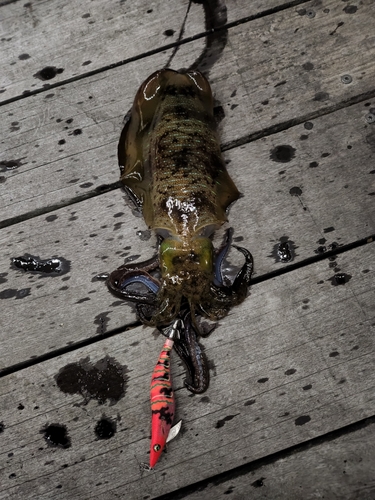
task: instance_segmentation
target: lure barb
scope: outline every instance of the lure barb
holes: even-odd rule
[[[154,468],[168,440],[172,439],[172,436],[168,439],[172,427],[175,411],[175,400],[172,383],[170,369],[170,358],[175,339],[179,339],[181,329],[184,326],[182,320],[178,318],[173,323],[170,328],[167,339],[164,344],[153,372],[151,382],[150,396],[152,417],[151,424],[150,468]],[[182,424],[178,423],[175,427]],[[176,431],[172,433],[176,435]]]

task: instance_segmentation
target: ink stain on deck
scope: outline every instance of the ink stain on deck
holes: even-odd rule
[[[116,422],[115,422],[111,419],[107,417],[103,416],[98,422],[96,426],[95,427],[95,433],[98,439],[109,439],[115,435],[116,431]]]
[[[273,148],[270,152],[270,159],[276,162],[286,163],[292,160],[295,156],[296,149],[292,147],[289,145],[280,145]]]
[[[108,316],[111,311],[107,311],[102,313],[101,313],[96,316],[94,322],[95,325],[99,325],[97,327],[96,333],[99,334],[103,334],[107,331],[107,327],[110,320]]]
[[[23,289],[6,289],[0,292],[0,299],[8,299],[12,298],[17,299],[21,299],[26,297],[30,294],[31,288],[25,288]]]
[[[264,481],[266,478],[264,477],[262,477],[258,479],[252,483],[251,482],[251,486],[256,487],[254,488],[258,488],[264,486]]]
[[[233,418],[237,416],[238,415],[229,415],[220,420],[218,420],[215,426],[216,429],[218,429],[224,426],[226,424],[224,423],[233,419]]]
[[[18,269],[24,270],[26,272],[38,273],[42,275],[46,275],[47,274],[53,276],[57,275],[61,276],[70,272],[70,261],[61,257],[53,257],[44,261],[37,256],[33,256],[29,254],[26,254],[23,256],[15,258],[11,258],[12,267]]]
[[[334,286],[344,285],[349,282],[352,277],[352,276],[346,273],[337,273],[332,277],[328,280],[332,282],[330,283]]]
[[[63,68],[57,68],[53,66],[47,66],[33,75],[34,77],[39,79],[43,81],[53,79],[57,74],[61,74],[64,70]]]
[[[296,252],[295,251],[297,247],[294,242],[295,241],[289,240],[289,236],[283,236],[279,238],[279,242],[274,245],[272,252],[267,256],[273,258],[276,262],[287,263],[293,261],[296,256]]]
[[[308,415],[303,415],[295,419],[295,425],[297,426],[301,426],[311,421],[311,417]]]
[[[25,164],[21,162],[27,157],[18,158],[18,159],[10,160],[0,160],[0,172],[8,172],[16,169]]]
[[[87,404],[91,399],[96,399],[99,404],[103,404],[109,400],[109,405],[114,405],[125,395],[128,379],[126,366],[121,364],[112,357],[106,356],[93,365],[90,361],[89,357],[82,359],[76,363],[71,363],[62,368],[55,377],[56,383],[61,391],[68,394],[80,394],[84,399],[83,404]]]
[[[43,428],[40,432],[44,437],[45,440],[50,447],[57,447],[65,449],[69,448],[71,446],[71,442],[66,426],[59,424],[49,424]]]

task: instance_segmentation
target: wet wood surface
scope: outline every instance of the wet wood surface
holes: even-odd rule
[[[1,80],[0,239],[0,343],[1,347],[0,376],[0,498],[209,498],[220,496],[266,498],[373,498],[375,485],[371,457],[375,453],[374,417],[374,281],[375,111],[374,38],[370,21],[375,2],[366,0],[357,5],[334,0],[319,2],[253,2],[251,8],[242,2],[226,2],[228,30],[219,29],[211,58],[204,52],[208,22],[200,2],[157,2],[81,2],[71,10],[63,2],[0,2],[2,29]],[[163,342],[150,328],[139,326],[132,308],[110,295],[104,283],[94,277],[117,268],[125,259],[147,258],[154,254],[156,241],[140,217],[136,217],[118,185],[116,149],[123,119],[142,80],[171,59],[173,68],[190,67],[203,52],[215,99],[216,113],[228,170],[244,196],[231,208],[229,219],[237,242],[251,250],[255,261],[254,281],[249,298],[229,314],[202,344],[210,362],[211,384],[205,395],[193,396],[184,388],[185,371],[176,355],[173,369],[179,419],[183,419],[182,431],[152,472],[140,471],[139,463],[148,461],[150,422],[148,395],[151,372]],[[32,273],[17,269],[10,259],[19,257],[60,258],[63,266],[60,273]],[[46,82],[33,75],[45,67],[64,68]],[[217,14],[216,25],[225,24],[224,2],[209,2]],[[279,244],[286,244],[291,260],[282,263]],[[182,40],[177,39],[187,15]],[[178,51],[166,46],[178,41]],[[50,41],[41,47],[40,36]]]

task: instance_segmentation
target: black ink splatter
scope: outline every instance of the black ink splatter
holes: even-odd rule
[[[295,157],[295,151],[297,150],[289,145],[280,145],[273,148],[270,152],[270,159],[276,162],[286,163],[290,161]]]
[[[6,289],[0,292],[0,299],[8,299],[12,298],[17,299],[21,299],[26,297],[31,294],[30,293],[31,289],[29,288],[26,288],[22,289]]]
[[[104,404],[108,400],[110,405],[116,404],[125,394],[127,385],[127,367],[120,364],[112,357],[106,356],[93,365],[88,357],[77,362],[69,364],[62,368],[55,377],[57,384],[61,391],[70,394],[80,394],[84,399],[84,404],[86,404],[92,399],[96,399],[100,404]]]
[[[304,415],[299,417],[295,420],[295,425],[297,426],[301,426],[311,421],[311,417],[308,415]]]
[[[43,428],[40,433],[44,435],[44,438],[49,446],[53,447],[57,447],[66,449],[71,446],[71,441],[69,436],[67,430],[66,426],[59,424],[50,424]]]
[[[97,435],[98,439],[109,439],[115,435],[116,431],[116,422],[107,417],[103,416],[98,422],[95,428],[95,434]]]
[[[293,261],[296,256],[296,252],[295,251],[297,247],[294,242],[295,241],[289,240],[289,236],[281,236],[278,243],[275,244],[271,253],[268,257],[271,257],[275,259],[275,262],[280,262],[285,263]]]
[[[70,271],[70,261],[61,257],[52,257],[51,259],[43,260],[38,257],[27,254],[23,256],[11,259],[12,267],[23,270],[26,272],[31,272],[43,274],[48,274],[53,276],[60,275],[64,275]]]
[[[336,273],[333,277],[329,278],[329,280],[333,286],[344,285],[349,282],[352,277],[351,275],[344,273]]]
[[[224,423],[233,419],[233,418],[237,416],[238,415],[229,415],[225,417],[223,418],[225,419],[218,420],[218,421],[215,426],[216,429],[223,427],[226,424]]]
[[[39,79],[43,81],[53,79],[57,74],[61,74],[64,70],[63,68],[57,68],[53,66],[47,66],[33,75],[34,77]]]
[[[264,480],[267,478],[262,477],[258,479],[252,483],[251,482],[251,486],[256,487],[254,488],[258,488],[264,486]]]
[[[22,157],[24,158],[20,158],[12,160],[0,160],[0,172],[5,172],[13,170],[25,164],[21,161],[27,157]]]

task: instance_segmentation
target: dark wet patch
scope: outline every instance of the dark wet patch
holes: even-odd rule
[[[107,417],[103,416],[98,422],[96,426],[95,427],[95,433],[99,440],[100,439],[109,439],[115,435],[116,431],[116,422],[111,419]]]
[[[198,401],[204,403],[208,403],[210,402],[210,398],[208,396],[204,396]]]
[[[78,299],[80,300],[76,301],[76,304],[84,303],[85,302],[91,300],[89,297],[84,297],[86,298]]]
[[[73,135],[75,136],[80,135],[82,134],[82,130],[80,129],[76,129],[74,130],[70,133],[69,134],[69,135]]]
[[[342,10],[346,13],[349,14],[353,14],[357,12],[357,6],[353,5],[348,5]]]
[[[302,388],[304,391],[309,390],[312,388],[312,385],[310,384],[307,385],[302,387]]]
[[[20,299],[24,298],[29,295],[30,295],[30,288],[25,288],[23,289],[6,289],[0,292],[0,299],[11,299],[9,298]]]
[[[321,102],[324,101],[329,100],[330,97],[328,93],[326,92],[320,92],[316,93],[313,99],[315,101]]]
[[[308,415],[305,415],[301,416],[296,419],[295,420],[295,425],[297,426],[301,426],[311,421],[311,417]]]
[[[57,68],[53,66],[47,66],[33,75],[34,77],[39,79],[43,81],[53,79],[57,74],[61,74],[64,70],[63,68]]]
[[[141,241],[148,241],[151,237],[151,232],[150,230],[146,230],[142,231],[140,230],[136,233],[137,235]]]
[[[324,228],[323,231],[325,233],[333,232],[335,229],[332,225],[331,227]]]
[[[265,383],[270,379],[265,377],[264,378],[258,379],[257,382],[260,383]]]
[[[110,405],[116,404],[125,394],[127,385],[127,367],[120,364],[112,357],[106,356],[93,365],[90,361],[89,357],[82,359],[78,362],[69,364],[62,368],[55,377],[57,385],[62,392],[70,394],[80,394],[84,399],[84,404],[86,404],[92,399],[96,399],[99,404],[103,404],[108,400]]]
[[[304,128],[308,130],[309,130],[313,129],[313,125],[314,126],[312,122],[305,122],[304,124]]]
[[[310,62],[307,62],[302,65],[303,69],[307,70],[305,71],[310,71],[314,69],[314,64]]]
[[[40,274],[45,275],[47,274],[53,276],[57,275],[61,276],[70,272],[70,261],[62,257],[52,257],[51,259],[43,260],[38,257],[27,254],[24,256],[11,259],[12,265],[13,268],[25,270],[23,271],[27,272],[31,272]]]
[[[282,236],[279,241],[280,242],[275,244],[271,253],[268,257],[274,258],[276,262],[280,262],[285,263],[293,261],[296,256],[295,250],[298,248],[292,240],[289,240],[288,236]]]
[[[255,404],[256,400],[254,399],[253,399],[246,401],[244,404],[244,406],[249,406]]]
[[[169,29],[165,30],[163,34],[166,36],[173,36],[175,32],[176,31],[172,29]]]
[[[270,152],[270,159],[276,162],[286,163],[290,161],[295,157],[295,151],[297,150],[289,145],[280,145],[273,148]]]
[[[69,448],[71,445],[71,441],[69,436],[67,430],[66,426],[59,424],[49,424],[43,428],[40,432],[44,437],[47,443],[51,447],[57,447],[65,449]]]
[[[58,216],[55,214],[53,215],[48,216],[45,218],[46,222],[52,222],[58,219]]]
[[[264,486],[264,480],[267,478],[262,477],[258,479],[252,483],[251,482],[251,486],[256,487],[254,488],[258,488]]]
[[[107,327],[110,320],[108,316],[111,311],[107,311],[102,313],[101,313],[96,316],[94,322],[95,325],[99,325],[97,327],[96,333],[99,334],[103,334],[107,331]]]
[[[12,160],[0,160],[0,172],[6,172],[11,171],[27,163],[22,163],[22,162],[26,157],[16,159]]]
[[[278,244],[277,249],[277,255],[278,257],[280,262],[290,262],[293,258],[292,253],[292,249],[289,241],[285,241],[283,242]]]
[[[238,415],[229,415],[225,417],[223,418],[225,419],[218,420],[215,426],[216,429],[223,427],[225,424],[225,422],[229,421],[236,417]]]
[[[1,421],[0,424],[0,433],[3,433],[5,428],[5,425],[3,421]]]
[[[329,353],[329,357],[335,357],[339,356],[339,352],[337,351],[331,351],[333,352]]]
[[[8,281],[6,277],[7,275],[8,277],[8,273],[0,273],[0,284],[2,284]],[[363,272],[365,272],[364,270]]]
[[[293,196],[301,196],[303,192],[301,188],[297,186],[293,186],[289,191],[290,195]]]
[[[352,277],[351,275],[344,273],[336,273],[333,277],[329,278],[329,280],[333,286],[344,285],[349,282]]]
[[[293,374],[296,373],[296,369],[289,369],[284,372],[286,376],[287,374],[288,376]]]

